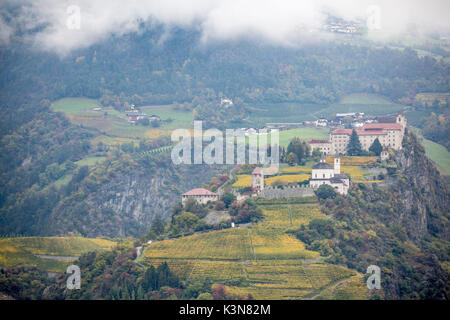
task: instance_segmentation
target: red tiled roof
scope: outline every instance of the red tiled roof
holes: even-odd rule
[[[310,141],[309,144],[319,144],[330,143],[330,141],[328,140],[318,140],[314,139]]]
[[[366,130],[368,131],[362,130],[358,130],[357,132],[358,136],[373,135],[387,135],[387,133],[385,131],[381,130]]]
[[[259,167],[258,167],[254,169],[252,173],[252,175],[261,175],[263,174],[263,170]]]
[[[334,130],[330,133],[333,134],[347,134],[351,135],[352,133],[352,129],[347,129],[339,128]]]
[[[402,125],[397,123],[367,123],[362,126],[363,130],[384,130],[400,130],[402,129]]]
[[[377,124],[364,124],[363,128],[359,130],[356,130],[356,134],[364,136],[365,135],[385,135],[387,134],[385,130],[401,130],[402,126],[399,124],[382,123],[384,124],[375,123]],[[330,133],[333,135],[342,134],[351,135],[352,133],[352,129],[347,129],[339,128],[334,130]]]
[[[211,195],[211,196],[213,195],[217,196],[217,194],[206,189],[202,188],[195,188],[183,194],[183,195],[188,196],[194,196]]]

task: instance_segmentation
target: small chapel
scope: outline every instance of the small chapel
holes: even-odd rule
[[[340,163],[341,159],[338,157],[334,157],[334,167],[333,167],[325,161],[325,156],[322,156],[320,162],[313,166],[312,171],[312,176],[310,180],[310,185],[314,190],[325,184],[329,185],[333,187],[337,193],[347,195],[350,184],[350,180],[348,176],[340,173]]]

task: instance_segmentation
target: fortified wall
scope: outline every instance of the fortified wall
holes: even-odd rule
[[[262,190],[258,195],[259,198],[270,199],[296,198],[311,197],[315,195],[314,191],[311,187],[297,186],[284,186],[283,188],[271,187],[267,187]]]

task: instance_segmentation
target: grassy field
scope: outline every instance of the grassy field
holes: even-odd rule
[[[354,156],[342,156],[340,157],[341,161],[341,165],[348,166],[363,166],[368,165],[372,163],[376,163],[378,158],[374,157]],[[326,158],[326,162],[331,165],[334,165],[334,156],[327,156]]]
[[[425,139],[423,139],[422,144],[424,146],[427,156],[437,164],[446,174],[450,174],[450,154],[445,147],[439,144],[429,140]]]
[[[275,183],[275,182],[290,183],[297,183],[305,181],[310,179],[312,175],[308,174],[285,174],[287,175],[274,176],[269,178],[265,178],[265,185],[271,185]]]
[[[299,123],[305,121],[311,121],[316,119],[313,114],[315,112],[326,107],[326,105],[309,104],[291,103],[274,103],[270,104],[255,105],[248,107],[249,111],[249,126],[262,127],[269,123]]]
[[[367,104],[371,105],[375,104],[380,105],[388,104],[392,104],[393,103],[386,98],[382,96],[374,94],[351,94],[343,97],[339,102],[339,104]]]
[[[93,166],[97,164],[106,160],[108,158],[106,157],[100,157],[91,156],[84,158],[74,163],[77,165],[80,166]]]
[[[85,98],[65,98],[54,102],[52,105],[53,110],[63,112],[68,115],[78,114],[86,112],[90,109],[100,107],[100,105],[97,100]]]
[[[237,180],[232,186],[237,188],[242,187],[250,187],[251,185],[251,175],[237,175]]]
[[[414,133],[418,135],[420,143],[424,146],[428,158],[432,160],[438,166],[442,173],[446,174],[450,174],[450,154],[445,147],[439,144],[424,138],[421,133],[421,130],[417,128],[411,127],[411,129]]]
[[[286,167],[281,169],[281,173],[292,174],[305,173],[310,174],[312,170],[312,165],[306,165],[304,166],[300,166]]]
[[[168,119],[172,119],[172,121],[167,123],[163,123],[159,129],[166,130],[171,130],[180,128],[189,129],[193,128],[193,113],[190,111],[177,110],[171,105],[163,105],[159,106],[151,106],[141,107],[140,110],[150,116],[154,114],[159,116],[163,121],[167,121]]]
[[[402,110],[404,106],[394,103],[382,96],[374,94],[363,94],[359,93],[343,96],[338,103],[327,105],[311,104],[289,103],[278,103],[249,106],[250,113],[249,118],[250,125],[258,127],[262,127],[270,123],[299,123],[305,121],[313,121],[320,117],[333,118],[336,113],[359,112],[375,115],[391,114]]]
[[[0,266],[8,266],[25,265],[36,266],[48,271],[63,272],[70,263],[65,257],[77,257],[86,252],[98,250],[108,250],[115,246],[116,242],[98,238],[64,237],[19,237],[17,238],[6,238],[0,239]],[[53,256],[53,259],[38,257],[38,255]]]
[[[144,138],[156,138],[163,135],[168,135],[173,129],[180,128],[191,128],[192,124],[193,116],[192,112],[177,110],[171,105],[142,107],[141,111],[149,115],[157,114],[163,120],[161,126],[157,128],[149,126],[133,125],[127,121],[125,112],[120,112],[110,107],[103,107],[101,111],[95,111],[92,109],[100,106],[97,100],[82,98],[65,98],[54,102],[52,105],[53,110],[64,112],[72,122],[88,127],[99,130],[105,135],[101,138],[97,138],[97,140],[109,145],[125,143],[131,140],[135,143],[135,139]]]
[[[338,113],[361,112],[372,115],[381,115],[392,114],[403,110],[404,106],[390,102],[381,97],[375,95],[359,94],[357,95],[352,95],[344,97],[339,103],[330,105],[330,106],[324,109],[317,111],[314,115],[328,118],[332,118]]]
[[[318,293],[337,282],[355,276],[355,272],[344,267],[324,264],[318,252],[307,250],[302,242],[285,232],[298,228],[303,224],[307,224],[312,218],[325,217],[320,211],[316,203],[305,203],[293,205],[262,205],[265,220],[249,228],[241,228],[207,232],[180,238],[153,243],[144,249],[142,262],[148,265],[157,265],[166,260],[173,271],[180,276],[191,280],[200,279],[208,279],[214,283],[221,283],[228,284],[227,290],[234,294],[247,296],[250,292],[256,299],[300,299]],[[241,284],[229,286],[230,281]]]
[[[308,141],[312,139],[329,139],[329,129],[321,127],[303,127],[305,128],[288,129],[290,130],[279,131],[279,145],[287,147],[292,139],[296,137],[302,139],[300,140]],[[267,143],[271,143],[271,134],[266,135]],[[246,137],[246,143],[250,143],[251,145],[255,145],[250,142],[248,137]],[[259,143],[259,138],[258,136],[256,143]]]

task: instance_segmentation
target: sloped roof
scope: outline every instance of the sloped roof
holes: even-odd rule
[[[365,126],[370,124],[363,124],[362,130],[355,130],[358,136],[371,135],[384,135],[388,134],[382,129],[391,130],[398,130],[396,129],[385,128],[374,126],[366,130]],[[332,135],[338,134],[342,134],[351,135],[352,133],[352,129],[348,129],[338,128],[340,129],[336,129],[331,132]],[[371,124],[372,125],[381,125],[379,124]],[[392,124],[383,124],[386,125],[394,125]],[[400,126],[400,130],[402,125],[398,125]]]
[[[252,175],[263,175],[263,171],[262,168],[258,167],[254,169],[252,173]]]
[[[183,194],[183,195],[188,196],[202,196],[206,195],[217,196],[217,194],[206,189],[202,188],[195,188]]]
[[[309,144],[319,144],[330,143],[330,141],[328,140],[320,140],[314,139],[310,141]]]
[[[334,130],[330,133],[333,134],[346,134],[351,135],[352,133],[352,129],[349,129],[339,128]]]
[[[358,130],[357,133],[358,136],[373,135],[387,135],[387,132],[386,132],[382,130],[368,130],[366,131],[362,130]]]
[[[367,123],[363,125],[363,130],[387,130],[400,130],[402,129],[402,125],[397,123]]]
[[[319,162],[321,163],[318,163],[311,168],[313,169],[333,169],[333,167],[327,163],[323,162]]]

